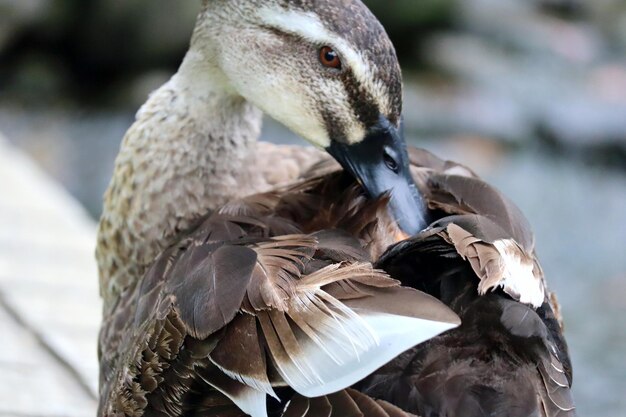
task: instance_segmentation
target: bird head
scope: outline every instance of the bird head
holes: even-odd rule
[[[330,153],[362,186],[372,198],[387,192],[391,194],[390,211],[404,232],[412,235],[426,226],[424,204],[410,175],[408,158],[401,126],[402,98],[402,77],[395,50],[382,25],[360,0],[205,0],[191,45],[207,45],[203,53],[217,65],[230,87],[244,98],[306,140]]]

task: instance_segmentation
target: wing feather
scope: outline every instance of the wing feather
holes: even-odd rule
[[[293,295],[286,301],[284,313],[276,310],[271,310],[258,316],[274,362],[282,378],[296,391],[305,396],[321,396],[344,388],[358,381],[405,350],[459,324],[458,317],[440,302],[415,290],[398,287],[398,283],[382,272],[373,269],[370,264],[331,265],[297,281]],[[352,282],[353,278],[358,285],[352,288],[367,287],[367,291],[362,298],[351,297],[342,302],[324,290],[326,286],[342,281]],[[382,302],[375,301],[379,296],[383,298]]]
[[[498,287],[502,287],[511,297],[524,303],[532,305],[537,308],[543,304],[546,296],[545,284],[541,270],[535,268],[536,261],[533,255],[529,254],[513,240],[505,238],[490,240],[481,236],[485,227],[475,227],[475,225],[484,225],[491,221],[474,215],[457,216],[447,224],[442,236],[450,240],[462,258],[468,260],[480,281],[478,288],[479,294],[484,294]],[[497,226],[492,224],[491,229],[496,230]]]
[[[387,402],[379,400],[375,400],[364,394],[352,389],[346,389],[329,395],[313,398],[307,398],[297,394],[293,397],[287,405],[281,417],[417,417]]]
[[[257,253],[257,261],[252,274],[250,284],[247,288],[247,298],[252,309],[256,311],[274,308],[284,311],[286,300],[293,294],[295,282],[300,276],[305,265],[312,257],[315,252],[317,241],[313,238],[302,235],[294,235],[276,238],[254,244],[250,248]]]
[[[266,393],[251,387],[224,374],[220,369],[215,366],[208,366],[204,368],[197,369],[197,376],[206,383],[225,395],[239,407],[243,412],[252,416],[261,417],[267,417],[266,397]]]
[[[210,359],[219,369],[230,377],[248,386],[277,398],[268,377],[264,353],[258,337],[256,319],[251,315],[245,313],[237,316],[227,327],[224,335],[217,346],[210,354]],[[239,351],[246,354],[232,354]]]
[[[233,319],[240,308],[257,259],[256,253],[248,248],[239,246],[223,246],[211,253],[211,245],[205,244],[192,249],[188,249],[171,272],[171,278],[167,284],[168,288],[178,301],[177,305],[182,321],[188,325],[190,335],[199,339],[204,339],[223,327]]]

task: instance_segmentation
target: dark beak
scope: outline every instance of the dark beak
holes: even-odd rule
[[[369,130],[364,140],[355,144],[345,144],[333,140],[327,150],[361,185],[369,196],[375,198],[387,192],[391,192],[390,209],[391,213],[404,233],[412,235],[424,229],[428,225],[426,205],[415,184],[410,173],[408,156],[403,135],[385,117],[381,116],[378,123]]]

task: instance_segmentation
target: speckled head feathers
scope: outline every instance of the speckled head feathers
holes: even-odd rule
[[[327,147],[331,140],[353,144],[362,140],[367,130],[378,121],[381,114],[397,126],[400,122],[402,87],[401,74],[393,46],[381,24],[360,0],[206,0],[192,44],[210,60],[214,60],[234,90],[267,113],[309,141],[321,147]],[[320,49],[325,46],[332,48],[341,60],[341,69],[324,67],[320,62]]]

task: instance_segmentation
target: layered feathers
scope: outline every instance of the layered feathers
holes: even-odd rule
[[[401,417],[412,413],[422,416],[572,416],[571,368],[553,297],[549,297],[534,251],[532,232],[517,207],[463,166],[441,161],[425,151],[411,150],[412,172],[429,205],[433,224],[424,232],[394,245],[398,230],[386,212],[386,198],[369,202],[352,180],[327,161],[316,166],[297,185],[232,202],[200,220],[196,227],[157,259],[139,285],[121,298],[118,310],[103,326],[101,415],[244,415],[327,416],[340,415]],[[461,326],[412,349],[404,350],[454,325],[456,317],[444,304],[462,318]],[[504,253],[498,242],[509,242],[512,253]],[[544,295],[539,308],[535,308],[537,292]],[[522,262],[528,262],[527,274],[519,273]],[[343,389],[353,384],[356,391]]]
[[[386,214],[386,198],[369,202],[344,173],[332,173],[321,177],[309,178],[287,189],[250,197],[230,203],[204,218],[191,232],[161,254],[133,291],[125,293],[120,302],[121,308],[104,323],[102,346],[112,346],[102,354],[101,415],[150,415],[154,414],[177,415],[209,408],[206,398],[222,398],[218,403],[223,407],[226,396],[235,410],[255,416],[267,414],[267,395],[279,399],[276,390],[286,386],[305,397],[324,396],[344,389],[363,378],[410,347],[458,325],[458,316],[430,295],[403,286],[385,273],[372,267],[372,254],[381,251],[375,243],[378,235],[395,227]]]
[[[547,416],[551,417],[574,416],[574,405],[570,389],[572,381],[571,365],[563,335],[555,297],[548,293],[544,277],[534,252],[534,239],[528,223],[518,209],[502,194],[476,177],[471,171],[451,163],[433,160],[433,156],[417,150],[411,150],[414,174],[432,209],[433,222],[428,229],[392,247],[374,264],[405,284],[431,294],[452,308],[462,318],[461,326],[408,351],[358,384],[356,388],[373,397],[385,399],[406,410],[424,417],[442,416],[455,417],[509,416],[514,417]]]

